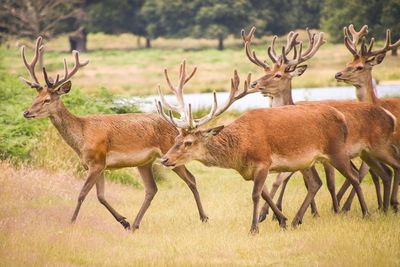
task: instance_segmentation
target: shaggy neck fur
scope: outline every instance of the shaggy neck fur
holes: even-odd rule
[[[281,91],[279,94],[270,97],[270,107],[278,107],[286,105],[294,105],[294,103],[292,97],[292,92],[291,83],[288,84],[289,88],[290,89]]]
[[[364,83],[357,85],[355,85],[357,98],[360,102],[361,101],[372,103],[377,103],[379,100],[376,95],[376,94],[372,80],[372,75],[371,71],[369,71],[366,76],[365,81]]]

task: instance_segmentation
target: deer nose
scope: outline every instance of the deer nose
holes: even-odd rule
[[[27,110],[23,112],[23,116],[26,118],[28,118],[29,114],[29,111]]]
[[[160,161],[162,165],[166,166],[167,162],[168,164],[169,159],[167,158],[161,158]]]
[[[337,72],[335,75],[336,80],[337,79],[341,77],[343,73],[341,72]]]
[[[255,88],[257,85],[257,81],[255,81],[251,83],[251,88]]]

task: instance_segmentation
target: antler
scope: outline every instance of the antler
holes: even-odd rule
[[[388,51],[392,49],[400,46],[400,38],[393,45],[391,42],[391,33],[390,29],[387,29],[386,34],[385,44],[383,48],[373,51],[372,50],[374,43],[374,38],[371,38],[370,45],[369,43],[368,50],[365,44],[365,38],[363,38],[361,46],[361,50],[360,55],[366,57],[370,57],[375,56],[379,54],[384,54]]]
[[[73,68],[71,72],[68,71],[68,68],[67,63],[65,57],[64,60],[64,75],[62,79],[60,81],[59,77],[60,77],[58,73],[55,80],[54,80],[48,77],[45,67],[43,67],[43,72],[45,81],[49,89],[54,89],[61,84],[65,82],[71,78],[80,68],[86,66],[89,62],[89,60],[86,61],[82,63],[79,59],[79,52],[73,49],[72,53],[74,57],[75,61],[75,63]]]
[[[258,91],[253,89],[249,90],[249,85],[251,81],[251,76],[249,73],[244,83],[243,91],[239,93],[239,88],[240,80],[236,70],[234,72],[234,76],[231,80],[231,88],[228,99],[219,109],[215,91],[213,94],[213,103],[210,112],[204,117],[197,119],[193,119],[191,104],[185,105],[183,94],[183,86],[192,78],[196,71],[196,67],[192,72],[187,79],[185,73],[186,62],[184,60],[180,68],[180,81],[177,87],[173,86],[170,81],[166,69],[164,72],[167,82],[169,85],[171,90],[175,95],[178,102],[177,107],[166,102],[166,100],[159,86],[158,90],[160,97],[159,101],[156,100],[157,111],[164,119],[178,128],[189,129],[194,129],[206,123],[222,113],[232,105],[232,103],[246,95]],[[172,111],[179,113],[179,118],[174,118]],[[167,115],[164,111],[164,107],[169,110]]]
[[[41,88],[41,86],[39,82],[35,73],[35,66],[38,60],[41,56],[42,51],[43,49],[42,42],[42,38],[43,37],[39,36],[36,41],[35,49],[35,53],[33,58],[31,62],[29,64],[27,61],[25,53],[25,46],[21,46],[21,53],[24,64],[29,72],[30,76],[33,81],[30,81],[26,79],[21,76],[20,79],[27,84],[32,88],[36,88],[37,89]]]
[[[257,58],[255,51],[251,51],[250,46],[251,41],[254,35],[256,28],[253,26],[250,31],[248,35],[245,34],[245,30],[243,28],[241,32],[242,38],[245,44],[245,48],[246,54],[250,61],[257,65],[257,66],[267,69],[269,68],[268,64],[264,61],[264,62]]]
[[[351,24],[347,27],[343,27],[344,35],[344,42],[349,51],[355,56],[359,56],[359,54],[357,51],[357,45],[360,39],[361,38],[368,34],[368,27],[369,26],[365,25],[357,32],[354,28],[353,24]],[[351,39],[349,33],[350,32],[352,36],[352,38]]]
[[[281,57],[282,63],[283,63],[289,66],[295,66],[301,63],[306,61],[315,55],[315,54],[318,50],[326,41],[324,38],[324,34],[323,32],[311,34],[309,29],[307,27],[306,31],[307,30],[309,41],[309,45],[307,49],[303,54],[302,51],[302,42],[299,42],[299,52],[295,46],[294,51],[294,58],[291,60],[287,59],[286,55],[287,55],[285,47],[282,48],[282,53]]]

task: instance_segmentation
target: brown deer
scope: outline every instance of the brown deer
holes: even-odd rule
[[[64,58],[64,75],[62,79],[58,74],[55,79],[51,79],[43,67],[45,85],[41,85],[35,73],[35,66],[42,50],[42,40],[40,36],[36,41],[35,55],[29,64],[22,47],[22,59],[31,76],[31,81],[21,78],[25,82],[31,87],[36,89],[38,94],[30,107],[23,114],[25,118],[49,118],[67,144],[77,153],[83,165],[88,171],[87,178],[79,195],[77,204],[71,221],[75,222],[81,206],[88,192],[96,185],[98,199],[124,228],[129,229],[130,225],[126,218],[118,213],[106,200],[104,194],[105,187],[104,170],[112,168],[137,167],[144,184],[145,192],[145,199],[132,225],[132,231],[138,229],[142,219],[157,191],[157,187],[152,174],[152,163],[167,151],[173,144],[174,140],[178,133],[176,129],[156,114],[130,114],[108,115],[94,115],[82,117],[78,117],[70,113],[63,103],[60,97],[71,90],[71,77],[81,68],[85,66],[90,62],[80,62],[78,52],[74,51],[75,64],[72,70],[68,70],[67,63]],[[182,164],[172,169],[180,176],[192,191],[196,201],[201,220],[205,222],[208,218],[203,209],[197,189],[195,177]],[[180,82],[187,83],[194,74],[195,69],[192,74]]]
[[[356,89],[356,96],[359,101],[372,103],[381,107],[391,112],[398,119],[400,119],[400,99],[380,99],[378,98],[374,89],[372,77],[372,70],[374,66],[382,63],[386,55],[387,51],[400,46],[400,39],[393,43],[391,43],[391,31],[387,29],[385,44],[381,49],[373,50],[374,38],[371,38],[369,45],[367,47],[365,37],[368,33],[368,26],[364,25],[358,33],[352,24],[348,27],[344,27],[344,43],[353,56],[353,60],[347,64],[345,69],[335,74],[335,77],[338,81],[342,81],[354,85]],[[390,203],[394,211],[398,212],[398,189],[400,178],[400,169],[394,166],[394,176],[393,185]],[[396,131],[393,142],[395,146],[399,147],[400,143],[400,131]],[[345,204],[350,208],[353,194],[352,192]],[[339,197],[343,195],[347,187],[345,187],[342,193]],[[361,43],[360,48],[356,48],[359,44],[361,38]]]
[[[253,207],[253,214],[250,233],[258,233],[258,208],[260,196],[264,198],[272,208],[281,226],[285,225],[286,219],[270,198],[267,190],[264,189],[264,184],[269,171],[292,171],[309,169],[317,161],[328,161],[346,177],[351,181],[358,194],[363,214],[368,214],[362,191],[357,178],[357,174],[352,170],[346,148],[347,126],[343,115],[335,109],[326,105],[304,106],[291,106],[268,109],[256,109],[245,113],[227,126],[223,125],[208,129],[199,128],[228,109],[231,104],[251,91],[247,89],[250,82],[249,76],[244,84],[244,90],[239,92],[239,77],[235,71],[228,100],[219,109],[215,92],[210,113],[201,118],[193,118],[191,111],[191,105],[186,105],[183,96],[183,86],[172,92],[177,96],[178,105],[174,106],[168,104],[160,91],[160,100],[157,104],[159,114],[176,127],[181,129],[172,148],[161,158],[161,163],[172,168],[192,160],[197,160],[208,166],[215,166],[237,170],[245,180],[253,180],[254,184],[252,193]],[[293,221],[291,226],[296,227],[301,221],[305,211],[321,185],[321,181],[316,172],[311,175],[307,175],[308,193]],[[173,112],[179,113],[180,118],[174,118]],[[171,110],[166,115],[163,107]]]
[[[343,113],[346,119],[349,132],[346,146],[348,156],[352,158],[359,156],[377,173],[382,177],[384,184],[384,210],[386,211],[389,205],[389,201],[391,182],[391,176],[386,173],[376,159],[378,159],[392,166],[398,166],[395,153],[396,152],[391,145],[391,139],[395,130],[396,120],[393,115],[381,108],[375,105],[366,103],[359,103],[352,101],[320,101],[316,102],[303,102],[300,104],[321,104],[331,106]],[[298,34],[291,32],[288,36],[288,43],[282,49],[282,53],[278,56],[275,50],[275,36],[272,43],[268,48],[270,60],[274,63],[268,66],[265,59],[262,65],[256,65],[263,68],[265,75],[252,83],[252,89],[260,90],[264,96],[268,96],[271,100],[272,106],[295,105],[292,99],[292,92],[291,81],[294,76],[301,75],[307,67],[306,65],[300,65],[313,56],[324,42],[324,34],[322,33],[312,35],[307,28],[309,39],[309,46],[303,55],[302,48],[302,42],[296,40]],[[324,167],[327,179],[328,187],[332,197],[335,212],[338,204],[336,199],[334,182],[335,180],[333,167],[326,161]],[[253,28],[247,36],[242,30],[242,35],[245,42],[246,54],[252,62],[256,62],[261,61],[257,59],[256,54],[250,51],[250,45],[255,29]],[[265,218],[267,205],[266,203],[261,214],[261,219]],[[294,58],[290,59],[286,58],[291,50],[294,50]],[[370,124],[375,125],[371,130]]]

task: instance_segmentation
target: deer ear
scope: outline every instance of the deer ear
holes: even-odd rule
[[[224,127],[224,125],[220,125],[222,126],[216,126],[218,127],[211,128],[204,130],[205,135],[209,137],[210,136],[216,136]]]
[[[372,58],[366,61],[370,66],[374,66],[379,64],[382,63],[386,55],[386,53],[381,53],[383,54],[379,54]]]
[[[291,70],[290,74],[292,77],[300,76],[306,71],[307,67],[307,65],[299,65],[301,66],[296,66],[296,67],[292,72]]]
[[[71,85],[72,85],[71,81],[68,81],[64,83],[57,88],[54,92],[59,95],[62,95],[68,93],[71,89]]]

